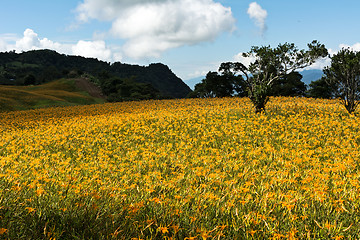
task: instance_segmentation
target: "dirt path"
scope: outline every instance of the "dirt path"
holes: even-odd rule
[[[75,84],[76,82],[76,87],[84,91],[88,92],[90,96],[103,99],[107,98],[102,94],[102,93],[101,89],[97,86],[88,80],[84,78],[77,78]]]

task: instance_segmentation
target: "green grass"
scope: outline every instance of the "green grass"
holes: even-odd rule
[[[11,61],[8,65],[11,67],[22,68],[36,68],[41,67],[37,64],[34,64],[24,63],[16,61],[12,62]]]
[[[22,110],[35,109],[47,107],[66,106],[70,106],[92,104],[102,103],[106,102],[102,99],[91,97],[88,93],[81,90],[76,87],[74,79],[62,79],[41,85],[33,86],[0,86],[0,112]]]

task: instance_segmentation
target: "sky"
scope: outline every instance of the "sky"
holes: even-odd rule
[[[332,55],[344,47],[350,47],[360,51],[360,0],[304,0],[300,1],[284,0],[260,0],[256,1],[246,0],[64,0],[1,0],[0,15],[0,52],[15,50],[19,52],[37,49],[51,49],[64,54],[98,58],[103,61],[145,65],[160,62],[169,66],[176,75],[185,81],[201,76],[205,76],[208,71],[216,71],[222,62],[239,61],[245,63],[249,60],[241,58],[241,53],[249,51],[252,46],[268,46],[275,47],[281,43],[293,43],[300,49],[306,49],[308,43],[317,40],[325,45]],[[312,66],[313,69],[321,69],[330,63],[330,59],[322,59]]]

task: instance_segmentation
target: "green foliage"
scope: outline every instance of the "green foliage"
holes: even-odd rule
[[[232,85],[228,78],[225,77],[220,75],[216,72],[209,72],[206,77],[207,78],[203,79],[201,83],[195,85],[195,87],[194,92],[189,95],[189,97],[198,97],[202,98],[215,97],[227,97],[232,95],[233,91]]]
[[[328,82],[338,85],[337,94],[341,97],[343,104],[347,110],[350,114],[354,113],[356,109],[359,104],[360,98],[360,52],[355,52],[349,49],[344,48],[341,50],[331,58],[331,66],[325,68],[324,73]]]
[[[226,63],[222,63],[219,69],[220,74],[216,72],[209,72],[206,77],[201,83],[195,85],[195,90],[189,94],[189,97],[198,97],[202,98],[213,97],[228,97],[236,95],[242,97],[246,95],[245,87],[245,83],[243,77],[236,74],[235,67],[235,63],[228,62]]]
[[[34,75],[30,74],[26,76],[24,80],[24,85],[34,85],[36,82],[36,77],[35,79]]]
[[[31,75],[35,77],[35,85],[53,81],[62,78],[77,78],[85,74],[88,76],[96,76],[105,71],[108,75],[123,79],[132,78],[135,82],[150,85],[154,88],[159,91],[162,96],[166,96],[170,98],[185,98],[192,90],[165,65],[159,63],[155,64],[151,64],[147,67],[142,66],[125,64],[118,62],[112,64],[92,58],[86,58],[78,56],[69,56],[49,50],[37,50],[18,54],[13,51],[11,52],[0,53],[0,84],[5,85],[22,85],[26,82],[28,86],[28,81],[27,77]],[[100,80],[92,79],[97,85],[101,85]],[[139,99],[143,98],[143,96],[138,95]]]
[[[143,83],[150,84],[162,94],[160,95],[170,98],[183,98],[187,96],[192,90],[179,78],[170,70],[167,66],[160,63],[155,64],[151,64],[147,67],[142,66],[125,64],[117,62],[117,63],[112,64],[109,70],[107,70],[107,75],[114,76],[118,77],[122,79],[131,78],[138,83]]]
[[[261,46],[263,47],[253,46],[249,52],[243,54],[244,57],[256,59],[247,67],[240,63],[237,63],[236,70],[241,72],[245,77],[245,81],[247,85],[249,97],[253,103],[256,112],[261,112],[265,110],[265,106],[267,102],[268,97],[271,93],[272,87],[275,82],[298,69],[302,69],[314,63],[318,58],[327,56],[327,50],[324,45],[321,44],[316,41],[314,41],[308,45],[308,51],[300,50],[292,43],[279,44],[276,48],[272,48],[269,46]]]
[[[309,88],[306,93],[307,98],[308,97],[317,98],[329,99],[333,98],[338,97],[336,93],[337,89],[338,88],[336,83],[334,82],[329,83],[331,82],[326,81],[326,77],[322,77],[321,79],[314,81],[313,81],[309,84]]]
[[[140,100],[159,99],[164,98],[159,91],[154,88],[151,84],[145,83],[139,83],[134,81],[135,77],[129,78],[110,77],[107,73],[102,73],[102,77],[100,81],[102,91],[108,96],[108,101],[110,102],[131,101],[136,100]]]
[[[296,72],[292,72],[288,74],[284,76],[283,76],[276,81],[274,83],[271,89],[270,94],[272,96],[293,96],[291,97],[298,96],[305,96],[305,93],[307,88],[304,82],[301,81],[302,77],[301,73]]]
[[[252,91],[253,89],[254,94],[250,94],[249,97],[252,102],[254,105],[255,109],[255,113],[260,113],[264,111],[266,105],[269,100],[270,90],[271,90],[270,85],[261,84],[257,84],[253,86]]]

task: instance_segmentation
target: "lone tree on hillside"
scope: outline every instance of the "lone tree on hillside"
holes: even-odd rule
[[[341,50],[331,58],[331,66],[325,68],[324,72],[327,81],[331,84],[337,84],[337,92],[341,99],[345,107],[350,114],[354,113],[356,109],[359,104],[360,96],[360,52],[355,52],[347,48],[344,48]]]
[[[248,92],[248,96],[251,100],[255,108],[255,112],[258,113],[265,111],[265,106],[269,99],[270,91],[275,81],[298,69],[301,69],[311,65],[319,58],[328,56],[328,52],[324,45],[319,43],[318,41],[314,41],[308,45],[309,50],[300,50],[292,43],[279,44],[275,49],[268,46],[257,47],[259,46],[253,46],[249,52],[243,53],[243,57],[252,58],[256,60],[247,67],[241,63],[234,63],[233,66],[234,71],[242,73],[245,78],[245,81],[247,85]]]

